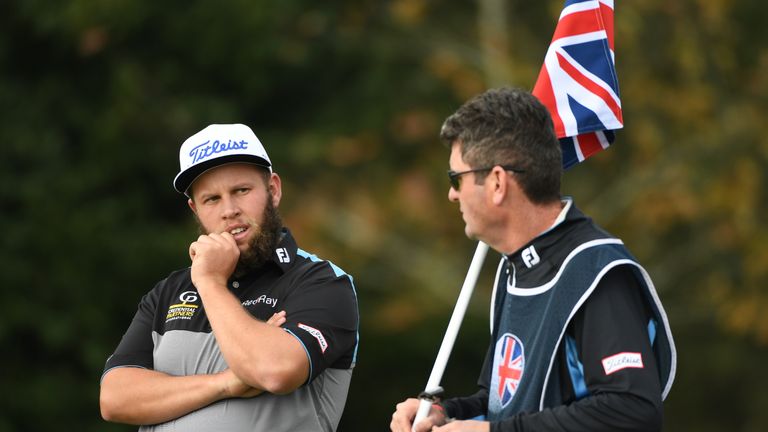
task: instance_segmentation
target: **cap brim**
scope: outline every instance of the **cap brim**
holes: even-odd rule
[[[235,155],[223,156],[200,163],[191,167],[177,175],[173,183],[174,187],[178,192],[186,194],[190,186],[200,175],[209,170],[218,166],[230,163],[242,162],[254,164],[265,168],[270,169],[271,165],[268,161],[260,157],[252,155],[241,155]]]

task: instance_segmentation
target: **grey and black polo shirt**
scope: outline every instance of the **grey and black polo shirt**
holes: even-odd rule
[[[288,230],[284,228],[284,234],[273,255],[273,260],[258,270],[238,279],[230,279],[229,288],[255,318],[265,321],[274,313],[285,309],[288,320],[282,327],[300,341],[306,351],[310,366],[310,376],[303,386],[288,395],[262,394],[253,398],[223,400],[164,424],[140,427],[142,431],[331,431],[336,429],[345,403],[357,352],[359,323],[357,299],[352,277],[336,266],[300,249]],[[108,358],[104,373],[115,367],[137,367],[151,369],[177,376],[217,373],[227,368],[212,331],[200,298],[190,279],[190,268],[172,273],[141,299],[137,312],[113,355]]]

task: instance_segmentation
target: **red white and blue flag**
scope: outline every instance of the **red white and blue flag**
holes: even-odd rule
[[[533,92],[549,110],[554,122],[556,135],[560,140],[563,152],[563,166],[567,169],[609,146],[614,140],[614,130],[622,128],[623,124],[619,89],[614,60],[614,29],[613,22],[614,0],[566,0]]]
[[[495,379],[493,381],[498,383],[497,391],[500,404],[502,408],[506,407],[512,400],[517,390],[523,375],[524,367],[524,354],[523,345],[517,337],[509,333],[505,333],[497,342],[494,359],[494,367]]]

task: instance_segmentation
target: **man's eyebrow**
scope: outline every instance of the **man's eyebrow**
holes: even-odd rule
[[[205,193],[207,192],[202,192],[200,195],[200,200],[204,200],[209,198],[218,196],[220,194],[212,192]]]
[[[253,182],[245,181],[240,183],[239,183],[232,186],[231,188],[232,190],[236,189],[247,188],[252,188],[254,187],[254,183]]]

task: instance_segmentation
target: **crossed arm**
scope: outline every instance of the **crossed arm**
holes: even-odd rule
[[[108,421],[137,425],[162,423],[179,417],[223,399],[232,398],[247,398],[256,396],[264,391],[260,388],[249,386],[230,369],[214,374],[207,374],[183,376],[175,376],[148,369],[133,367],[119,367],[110,370],[104,376],[101,384],[100,401],[101,416]],[[267,321],[270,326],[278,327],[285,322],[285,312],[278,312]]]
[[[192,260],[192,280],[200,295],[218,345],[229,368],[219,373],[206,375],[174,376],[152,370],[133,367],[120,367],[109,370],[104,376],[101,384],[100,401],[101,414],[105,420],[131,424],[154,424],[172,420],[223,399],[238,397],[252,397],[264,392],[280,394],[291,392],[303,384],[309,376],[309,361],[301,344],[296,338],[279,328],[286,320],[284,311],[277,313],[264,323],[249,314],[227,288],[226,283],[235,266],[240,252],[229,233],[202,236],[189,247]]]

